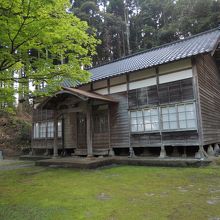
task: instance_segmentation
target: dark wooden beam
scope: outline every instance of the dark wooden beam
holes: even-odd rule
[[[87,107],[86,116],[87,132],[87,156],[93,156],[92,141],[92,113],[91,115],[92,108],[91,103],[88,103]]]
[[[58,156],[58,142],[57,138],[58,134],[58,119],[57,114],[55,111],[54,124],[54,136],[53,151],[53,156],[56,157]]]

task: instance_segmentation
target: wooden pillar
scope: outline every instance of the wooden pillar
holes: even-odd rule
[[[90,104],[88,104],[86,113],[87,129],[87,155],[88,157],[93,156],[92,141],[92,108]]]
[[[54,136],[53,151],[53,157],[57,157],[58,155],[58,138],[57,140],[58,134],[58,121],[57,116],[55,113],[54,122]]]

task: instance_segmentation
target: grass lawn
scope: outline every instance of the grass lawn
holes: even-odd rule
[[[187,220],[215,220],[220,219],[220,167],[192,168],[166,168],[123,166],[107,168],[93,170],[82,170],[34,167],[0,171],[0,219],[3,220],[24,220],[29,219],[34,220],[49,219],[54,220],[58,219],[63,220],[68,219],[73,220],[78,219],[111,220],[123,219],[128,220],[148,220],[158,220],[163,219],[178,220],[182,219]]]

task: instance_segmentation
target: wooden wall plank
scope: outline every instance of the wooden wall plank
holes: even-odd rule
[[[203,144],[206,145],[216,143],[220,143],[220,77],[219,68],[216,63],[213,57],[208,54],[199,56],[196,60],[196,64],[198,77],[198,90],[200,98],[200,105],[202,121],[203,140]]]

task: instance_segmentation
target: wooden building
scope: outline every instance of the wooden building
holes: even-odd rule
[[[88,69],[92,74],[90,83],[73,88],[69,82],[65,82],[62,90],[35,106],[33,117],[33,129],[32,148],[35,153],[43,153],[57,155],[63,153],[78,155],[129,155],[180,156],[190,156],[203,157],[206,153],[211,154],[217,149],[220,142],[220,74],[219,70],[220,54],[220,29],[216,28],[191,37],[142,52],[94,68]]]

